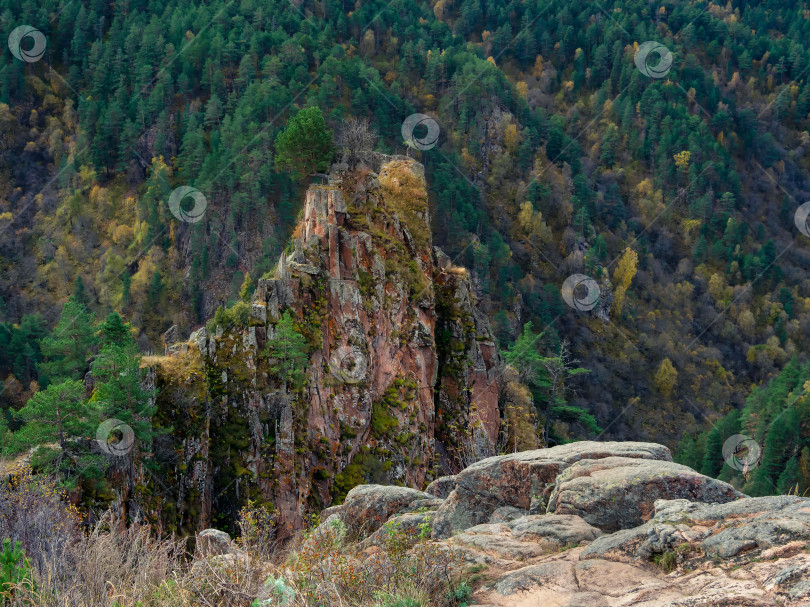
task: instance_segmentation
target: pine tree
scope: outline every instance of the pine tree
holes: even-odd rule
[[[46,361],[40,364],[40,372],[47,381],[58,382],[68,379],[79,379],[86,370],[88,359],[97,344],[96,331],[93,324],[93,315],[72,295],[65,304],[59,322],[51,334],[44,338],[41,343],[42,352]]]
[[[580,422],[591,431],[599,431],[595,418],[585,411],[566,404],[566,395],[568,391],[567,378],[589,372],[586,369],[575,367],[566,342],[560,343],[555,354],[551,356],[541,355],[540,348],[544,334],[534,334],[532,330],[532,322],[524,324],[523,332],[504,355],[505,362],[517,371],[519,380],[528,385],[535,397],[535,404],[538,409],[545,403],[542,413],[544,418],[544,440],[548,446],[551,440],[550,435],[551,421],[554,416],[565,417],[570,421]]]
[[[308,351],[305,337],[296,330],[289,311],[285,311],[276,326],[276,333],[268,342],[268,355],[276,361],[276,367],[272,370],[282,380],[282,390],[286,392],[289,385],[298,388],[305,377],[304,371],[308,360]]]
[[[13,329],[9,341],[8,349],[6,354],[13,373],[23,383],[29,382],[37,377],[38,365],[42,359],[41,342],[47,334],[46,323],[40,314],[30,314],[24,316],[19,327]]]
[[[83,381],[68,379],[59,383],[53,383],[44,390],[35,394],[16,415],[27,424],[14,436],[17,449],[24,450],[39,445],[58,442],[60,450],[59,459],[68,458],[69,442],[75,437],[90,438],[99,421],[98,411],[93,405],[86,402],[84,396],[85,390]]]
[[[148,293],[147,294],[147,305],[149,310],[155,310],[159,302],[163,287],[161,273],[156,269],[153,273]]]
[[[301,110],[288,122],[285,129],[278,134],[275,141],[276,151],[275,162],[277,167],[290,169],[296,177],[315,176],[328,171],[334,152],[332,131],[327,128],[320,108],[313,106]]]
[[[750,481],[745,488],[745,493],[752,496],[761,496],[774,494],[778,489],[776,483],[783,472],[786,463],[796,446],[799,424],[798,415],[795,408],[790,408],[780,415],[771,423],[764,441],[761,465],[752,472]]]
[[[114,343],[106,343],[93,362],[92,373],[96,385],[91,399],[106,418],[120,419],[131,427],[139,444],[150,446],[155,434],[151,421],[155,411],[154,391],[145,387],[140,366],[141,357],[129,331],[122,331],[113,318],[108,328],[111,335],[118,333],[120,339]]]
[[[103,336],[103,341],[102,346],[106,346],[126,344],[132,341],[132,336],[129,323],[124,323],[120,315],[116,312],[111,312],[105,321],[101,326],[101,333]]]
[[[76,302],[85,307],[89,306],[89,298],[86,292],[84,284],[82,279],[80,275],[75,278],[72,296]]]
[[[800,471],[799,462],[796,456],[792,456],[788,461],[777,480],[776,487],[776,491],[780,494],[786,494],[792,491],[798,490],[802,483],[802,479]]]
[[[739,411],[733,411],[719,420],[708,433],[705,440],[704,455],[700,471],[703,474],[708,476],[717,477],[723,469],[724,463],[723,445],[727,439],[740,431],[739,416]]]

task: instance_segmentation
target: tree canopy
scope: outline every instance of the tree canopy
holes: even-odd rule
[[[275,141],[276,151],[275,162],[279,168],[291,170],[297,177],[312,176],[324,173],[328,170],[334,154],[333,133],[327,127],[319,107],[313,106],[301,110],[290,119],[285,128],[277,136]]]

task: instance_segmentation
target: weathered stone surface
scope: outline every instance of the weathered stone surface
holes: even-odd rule
[[[307,516],[328,506],[359,481],[424,487],[438,454],[446,459],[445,474],[458,458],[449,428],[469,426],[473,409],[491,437],[499,426],[495,372],[498,360],[487,319],[473,310],[475,303],[469,276],[462,268],[438,268],[431,238],[426,183],[421,165],[410,158],[393,158],[379,167],[380,177],[370,172],[335,173],[329,184],[313,185],[306,192],[302,217],[271,278],[260,278],[246,319],[195,334],[194,346],[157,370],[158,382],[157,411],[174,422],[178,458],[188,465],[172,469],[173,482],[165,497],[178,505],[179,519],[165,522],[188,530],[210,527],[212,511],[231,512],[250,495],[271,503],[279,510],[278,533],[281,540],[291,539],[303,526]],[[281,315],[289,314],[307,339],[306,382],[296,391],[281,376],[265,345],[276,336]],[[450,328],[460,347],[458,361],[440,346],[436,337],[438,324]],[[435,402],[435,394],[458,395],[457,408],[444,409]],[[439,290],[446,301],[447,305],[436,306]],[[436,502],[417,507],[437,508]]]
[[[547,515],[531,515],[516,519],[506,523],[513,536],[523,541],[530,541],[552,543],[559,547],[591,541],[601,536],[602,532],[578,516],[549,514]]]
[[[434,538],[448,537],[452,532],[486,522],[498,507],[508,506],[529,510],[535,497],[547,497],[558,475],[568,467],[583,459],[593,460],[615,456],[671,462],[671,454],[667,448],[659,444],[630,442],[603,442],[583,441],[545,449],[535,450],[484,459],[468,467],[454,477],[457,487],[450,493],[434,519]]]
[[[637,590],[648,590],[652,589],[658,591],[664,590],[668,585],[654,572],[637,567],[625,564],[596,559],[590,559],[578,563],[575,567],[575,573],[580,590],[597,593],[603,596],[620,596],[625,593],[628,586]]]
[[[809,607],[810,597],[810,499],[797,497],[741,498],[727,494],[723,486],[663,459],[645,459],[608,456],[597,459],[584,459],[568,464],[559,478],[558,487],[581,478],[591,483],[598,470],[612,475],[588,489],[593,500],[588,512],[596,513],[596,503],[607,511],[640,509],[638,505],[660,491],[659,483],[709,500],[716,489],[728,503],[709,503],[679,499],[654,501],[652,518],[639,526],[607,534],[579,516],[570,514],[528,515],[517,506],[498,506],[485,521],[479,510],[493,501],[493,493],[480,492],[468,503],[461,481],[436,512],[413,512],[394,515],[390,524],[410,530],[412,535],[422,531],[426,522],[443,514],[458,517],[449,521],[461,530],[451,530],[450,537],[429,542],[485,579],[471,598],[474,605],[486,607]],[[379,529],[370,539],[357,545],[359,550],[373,542],[380,545],[385,533]],[[382,558],[379,546],[370,546],[362,552],[370,558]],[[427,500],[415,499],[405,510]],[[634,448],[636,452],[657,453],[652,450]],[[618,498],[617,486],[627,490]],[[617,514],[606,514],[615,524]],[[522,482],[531,487],[531,475]],[[561,504],[556,495],[550,504]],[[466,470],[456,477],[463,480]]]
[[[426,493],[405,487],[376,485],[360,485],[349,491],[343,504],[329,508],[323,511],[321,515],[324,520],[336,514],[346,525],[355,537],[365,537],[378,529],[395,514],[401,512],[416,500],[428,500],[434,497]]]
[[[436,496],[443,499],[448,497],[451,492],[456,488],[457,482],[454,476],[444,476],[438,478],[433,481],[426,487],[425,492]]]
[[[417,541],[423,533],[426,524],[429,531],[433,513],[429,512],[411,512],[392,517],[382,526],[357,545],[359,549],[363,550],[371,546],[380,546],[385,544],[387,539],[393,534],[401,535],[411,541]]]
[[[584,558],[597,557],[628,561],[649,559],[654,555],[672,551],[681,546],[689,545],[707,557],[729,559],[740,556],[747,560],[753,559],[768,549],[790,546],[782,554],[789,555],[799,550],[799,545],[810,545],[810,499],[790,496],[775,496],[771,497],[745,498],[723,504],[707,504],[692,502],[685,499],[656,501],[655,516],[644,525],[601,537],[593,542],[583,553]],[[779,555],[777,550],[769,556]]]
[[[203,556],[215,556],[236,553],[237,550],[228,533],[215,529],[206,529],[197,535],[196,540],[196,549],[197,553]]]
[[[570,563],[562,561],[552,561],[535,565],[528,566],[517,570],[501,578],[495,585],[496,592],[501,595],[509,595],[539,587],[551,591],[558,590],[567,591],[576,590],[577,584],[573,568]]]
[[[508,534],[508,530],[504,533],[475,533],[474,531],[486,526],[476,526],[465,532],[455,535],[450,541],[450,545],[464,547],[478,553],[494,557],[500,560],[515,561],[521,562],[548,553],[553,547],[537,542],[524,542],[514,539]]]
[[[503,506],[496,509],[489,518],[489,523],[505,523],[528,515],[529,511],[509,506]]]
[[[444,500],[440,498],[435,498],[431,499],[418,499],[412,502],[402,510],[405,512],[430,511],[434,511],[440,507],[443,504]]]
[[[591,524],[603,530],[614,531],[633,528],[650,519],[654,512],[654,504],[657,499],[672,499],[685,498],[699,502],[727,502],[744,497],[729,484],[704,476],[685,466],[674,463],[622,457],[608,457],[597,460],[583,460],[572,465],[557,477],[555,487],[549,499],[548,512],[560,514],[576,514]]]
[[[580,543],[590,541],[601,535],[600,531],[574,516],[540,515],[529,515],[504,523],[490,523],[473,526],[450,538],[450,545],[474,550],[501,560],[523,561],[549,553],[558,551]]]

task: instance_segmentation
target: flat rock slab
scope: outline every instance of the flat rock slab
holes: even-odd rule
[[[746,562],[758,557],[771,558],[795,554],[810,544],[810,499],[791,496],[774,496],[770,497],[745,498],[723,504],[707,504],[691,502],[685,499],[656,501],[654,517],[644,525],[597,538],[583,552],[583,558],[599,557],[625,561],[648,560],[655,554],[660,554],[688,544],[709,558],[744,558]],[[772,549],[771,554],[762,554]]]
[[[499,580],[495,585],[496,592],[502,596],[511,595],[521,591],[526,591],[538,587],[555,591],[577,591],[578,587],[573,567],[567,561],[553,561],[529,566],[509,573]]]
[[[601,536],[602,532],[597,528],[589,524],[579,516],[547,514],[526,516],[507,522],[506,526],[510,529],[512,536],[522,541],[549,542],[554,544],[561,548],[568,546],[592,541]]]
[[[555,487],[549,499],[548,512],[558,514],[573,514],[581,517],[590,524],[608,532],[637,527],[653,517],[655,500],[685,498],[695,502],[722,503],[746,497],[727,483],[700,474],[688,467],[671,462],[655,461],[622,457],[608,457],[597,460],[584,460],[571,465],[557,477]]]
[[[579,562],[574,569],[579,589],[606,596],[617,597],[627,594],[628,589],[638,592],[642,590],[654,590],[658,592],[668,589],[668,584],[658,575],[643,568],[627,564],[597,559],[592,559]]]
[[[506,561],[524,562],[534,558],[568,549],[581,543],[591,541],[601,535],[601,531],[587,524],[580,517],[563,515],[529,515],[504,523],[489,523],[474,526],[448,540],[449,545],[460,548],[470,554],[466,560],[470,560],[475,552],[493,558],[502,563]]]

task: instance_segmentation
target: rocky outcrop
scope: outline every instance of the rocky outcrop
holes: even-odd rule
[[[565,470],[581,460],[591,461],[612,457],[657,460],[671,463],[671,454],[665,446],[650,443],[581,441],[546,449],[535,450],[488,458],[471,465],[453,478],[455,486],[438,512],[434,524],[434,538],[447,537],[454,531],[486,522],[498,507],[508,506],[545,513],[549,496],[559,475]]]
[[[335,173],[330,183],[308,188],[301,220],[273,273],[259,280],[252,301],[223,311],[185,343],[170,332],[166,360],[158,366],[158,416],[175,429],[162,457],[163,470],[148,482],[142,499],[167,532],[193,533],[212,524],[212,512],[219,513],[218,525],[228,525],[248,500],[278,511],[280,538],[290,537],[303,526],[305,517],[341,500],[356,484],[377,483],[423,488],[437,460],[446,473],[455,471],[466,439],[458,429],[473,428],[476,440],[495,441],[499,420],[495,374],[497,354],[487,319],[476,311],[468,276],[432,246],[423,166],[405,157],[382,161],[378,172]],[[278,338],[281,319],[286,316],[305,340],[306,358],[302,377],[294,377],[267,348]]]
[[[710,558],[753,560],[766,553],[771,556],[789,551],[810,538],[810,499],[790,496],[776,496],[740,499],[724,504],[706,504],[682,499],[656,501],[654,517],[643,525],[606,536],[590,545],[583,553],[583,558],[593,556],[615,560],[629,561],[645,559],[672,551],[682,558],[697,552]]]
[[[369,537],[361,537],[355,546],[358,562],[363,563],[395,528],[413,537],[425,537],[426,526],[433,525],[434,539],[422,541],[448,552],[476,582],[471,607],[523,607],[542,605],[561,607],[805,607],[810,604],[810,499],[791,496],[749,499],[729,486],[671,462],[666,447],[644,443],[584,443],[487,459],[432,485],[434,495],[449,492],[446,498],[431,497],[430,506],[413,510],[416,504],[427,503],[414,492],[397,507],[381,488],[355,489],[351,501],[363,504],[362,513],[393,511]],[[548,491],[547,514],[528,514],[535,496]],[[451,533],[435,533],[447,523],[447,513],[452,513]],[[688,499],[654,499],[659,494],[688,495]],[[504,502],[486,517],[480,509]],[[554,510],[575,509],[577,513],[557,514]]]
[[[434,497],[426,493],[405,487],[373,485],[361,485],[349,491],[343,504],[326,509],[321,514],[321,518],[327,522],[331,516],[337,516],[352,532],[354,536],[366,536],[374,532],[394,515],[407,511],[413,502],[432,503]]]
[[[738,499],[744,496],[727,483],[699,474],[686,466],[674,463],[622,457],[610,457],[597,460],[584,460],[574,464],[558,475],[554,489],[549,499],[548,511],[560,514],[575,514],[604,531],[614,531],[636,527],[649,519],[653,513],[656,500],[684,498],[700,502],[717,502],[722,503]]]

